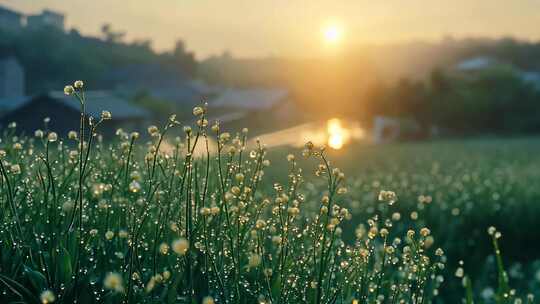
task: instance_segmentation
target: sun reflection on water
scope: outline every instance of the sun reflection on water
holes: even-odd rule
[[[340,120],[336,118],[330,119],[327,123],[328,142],[328,146],[332,148],[337,150],[342,148],[344,144],[346,139],[349,137],[348,130],[343,128]]]
[[[310,141],[319,146],[325,145],[336,150],[342,149],[348,144],[353,141],[365,139],[365,135],[364,131],[357,122],[351,122],[336,118],[333,118],[327,121],[315,123],[307,123],[290,128],[270,133],[264,134],[259,136],[261,142],[265,144],[269,147],[284,146],[303,147],[306,142]]]

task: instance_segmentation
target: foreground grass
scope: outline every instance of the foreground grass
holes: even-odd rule
[[[444,251],[429,247],[430,229],[412,227],[400,236],[391,229],[398,220],[375,215],[364,218],[367,230],[358,232],[355,241],[344,242],[342,225],[353,218],[342,199],[347,192],[344,173],[330,164],[323,149],[308,144],[304,155],[318,161],[317,177],[325,185],[313,193],[303,190],[304,177],[293,156],[288,156],[287,182],[277,183],[265,179],[264,173],[271,165],[261,144],[251,150],[246,148],[247,129],[234,137],[219,129],[219,125],[208,126],[205,106],[193,109],[197,126],[181,128],[173,115],[162,127],[148,127],[149,142],[142,142],[139,134],[118,130],[118,142],[103,144],[98,132],[112,115],[105,110],[100,119],[86,118],[83,82],[76,82],[74,87],[66,87],[66,94],[74,94],[81,105],[81,123],[79,132],[70,132],[68,140],[62,141],[54,132],[37,130],[34,138],[17,138],[15,125],[4,135],[1,167],[2,211],[0,215],[1,274],[2,298],[4,302],[79,303],[164,303],[326,303],[386,301],[390,303],[428,303],[436,296],[441,277],[437,275],[444,267]],[[193,154],[198,144],[207,147],[209,135],[218,139],[218,152],[197,157]],[[385,191],[380,194],[380,204],[390,209],[397,199],[393,192]],[[163,153],[160,148],[168,134],[176,137],[171,153]]]
[[[482,230],[482,238],[487,240],[485,224],[471,221],[471,215],[485,216],[469,202],[478,202],[486,215],[496,192],[500,202],[534,197],[537,193],[521,181],[521,171],[514,171],[514,158],[508,157],[499,174],[494,160],[489,168],[481,161],[455,165],[450,157],[437,162],[423,154],[414,162],[401,146],[387,147],[396,150],[386,157],[376,156],[378,149],[363,147],[364,154],[336,155],[310,144],[297,155],[280,156],[283,165],[260,144],[246,148],[248,130],[232,135],[207,122],[205,105],[193,109],[196,125],[182,128],[173,116],[162,126],[149,126],[147,141],[138,133],[117,132],[118,140],[104,144],[98,134],[112,114],[105,111],[100,119],[90,121],[82,114],[80,130],[69,134],[65,141],[45,128],[33,138],[15,136],[15,125],[2,138],[1,158],[0,269],[0,298],[2,302],[55,303],[433,303],[441,302],[441,285],[453,270],[464,283],[467,302],[472,304],[475,278],[464,277],[470,270],[468,262],[447,268],[446,263],[464,257],[459,250],[468,250],[466,227]],[[525,298],[511,289],[501,256],[497,253],[496,290],[489,298],[498,303],[512,303]],[[84,115],[85,102],[82,82],[66,88],[66,93],[76,95]],[[340,159],[354,177],[348,178],[329,158]],[[207,145],[209,136],[218,142],[218,153],[210,153]],[[500,232],[490,228],[493,246],[498,246]],[[166,154],[160,149],[167,137],[173,149]],[[204,152],[200,156],[193,154],[198,145]],[[371,149],[373,162],[364,161]],[[469,160],[466,153],[459,159]]]
[[[406,230],[408,225],[429,226],[436,237],[435,245],[444,248],[448,258],[446,277],[448,278],[440,292],[449,303],[456,303],[461,296],[461,280],[451,279],[462,260],[473,282],[475,297],[488,303],[497,286],[497,269],[491,240],[486,235],[487,228],[494,225],[502,232],[503,237],[500,241],[512,286],[521,292],[528,291],[538,296],[540,265],[538,257],[540,233],[536,227],[540,216],[540,163],[540,137],[520,138],[492,138],[391,144],[376,146],[361,144],[353,144],[338,151],[327,151],[335,164],[348,173],[349,192],[347,196],[352,214],[359,218],[381,213],[376,197],[380,189],[394,189],[399,195],[399,203],[394,211],[399,211],[406,223],[400,230]],[[270,156],[278,163],[283,150],[271,151]],[[276,165],[268,174],[276,179],[282,173]],[[358,223],[353,221],[348,223],[352,232]],[[313,165],[308,160],[300,164],[307,168]]]

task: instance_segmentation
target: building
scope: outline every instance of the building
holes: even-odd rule
[[[63,14],[45,9],[40,14],[34,15],[28,15],[26,19],[26,24],[28,28],[36,29],[49,28],[54,28],[59,30],[64,31],[65,25],[64,26],[65,21],[65,17]]]
[[[17,97],[24,96],[25,91],[24,84],[24,70],[15,57],[7,57],[5,58],[0,58],[0,99]]]
[[[22,23],[23,15],[19,13],[4,7],[0,6],[0,30],[17,30],[21,28],[22,28]]]
[[[64,136],[71,130],[78,130],[80,121],[80,105],[73,96],[67,96],[62,92],[54,92],[28,97],[24,100],[18,102],[17,106],[0,118],[0,125],[4,127],[13,122],[17,122],[17,132],[31,135],[36,129],[43,129],[44,125],[43,122],[46,117],[50,119],[48,126],[50,130],[54,131]],[[123,128],[127,130],[142,130],[150,117],[150,113],[144,109],[130,103],[126,100],[120,98],[106,91],[88,91],[84,93],[87,100],[86,107],[87,114],[98,120],[103,110],[109,110],[112,114],[112,120],[106,122],[106,124],[99,132],[109,137],[113,135],[117,128]]]
[[[290,127],[292,123],[297,123],[302,120],[296,105],[290,98],[288,90],[281,88],[260,88],[240,89],[228,88],[209,101],[210,113],[210,119],[219,121],[234,128],[245,124],[263,129],[269,126],[281,128]]]

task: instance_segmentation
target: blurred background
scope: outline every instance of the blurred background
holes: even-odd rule
[[[89,110],[95,114],[105,107],[113,112],[114,125],[132,129],[163,120],[172,112],[191,123],[190,109],[203,100],[209,103],[211,119],[218,119],[228,128],[251,127],[254,133],[270,135],[265,138],[274,145],[298,145],[309,139],[340,149],[351,141],[379,143],[403,140],[422,140],[438,137],[493,135],[513,136],[540,132],[540,31],[536,26],[540,20],[540,2],[530,0],[424,1],[296,1],[183,1],[159,0],[148,3],[137,1],[117,1],[0,0],[0,123],[19,122],[19,131],[31,132],[43,124],[38,118],[51,117],[51,127],[63,134],[77,126],[77,120],[59,121],[79,109],[57,92],[77,78],[85,80],[93,105]]]

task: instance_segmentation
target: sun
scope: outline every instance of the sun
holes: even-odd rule
[[[343,27],[340,25],[336,23],[331,23],[333,24],[328,24],[324,26],[322,31],[323,35],[324,41],[329,44],[336,44],[342,40],[343,36]]]

